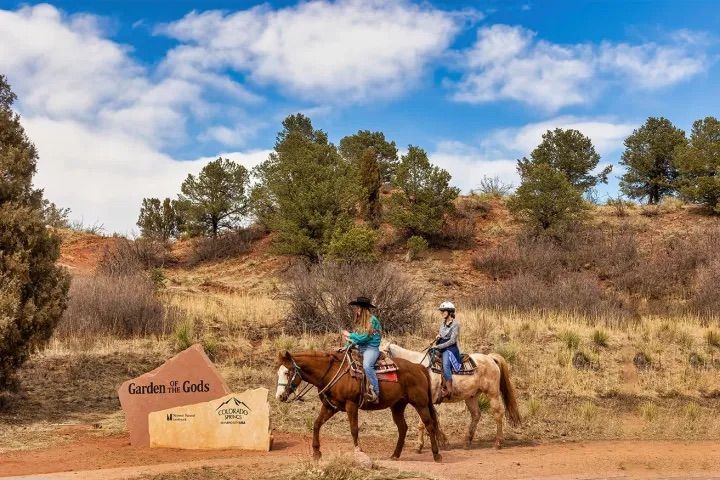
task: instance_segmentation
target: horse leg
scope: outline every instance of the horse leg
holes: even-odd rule
[[[427,404],[423,406],[415,405],[414,406],[420,417],[428,433],[430,440],[434,461],[439,462],[441,461],[442,457],[439,452],[437,439],[436,437],[437,431],[436,426],[437,422],[436,418],[436,414],[432,413],[430,409],[434,408],[432,404],[428,405]]]
[[[503,426],[504,406],[497,391],[491,396],[490,401],[491,407],[493,410],[496,423],[496,433],[494,445],[496,449],[500,449],[502,445],[503,437]]]
[[[347,413],[349,423],[354,446],[355,448],[359,448],[359,441],[358,436],[359,432],[358,417],[358,407],[356,403],[348,401],[345,409]]]
[[[405,418],[404,413],[407,404],[403,402],[399,402],[391,407],[393,419],[398,429],[398,438],[395,450],[391,458],[395,460],[399,458],[403,449],[408,428]]]
[[[425,427],[424,423],[420,419],[418,426],[419,441],[416,450],[417,453],[422,453],[422,451],[424,447]]]
[[[313,439],[312,443],[313,451],[313,458],[318,461],[321,457],[319,435],[320,429],[324,423],[332,417],[335,413],[335,411],[327,407],[323,404],[317,417],[314,422],[313,427]]]
[[[480,417],[480,411],[478,403],[478,399],[477,394],[465,400],[466,405],[469,411],[471,416],[471,420],[468,428],[465,445],[467,449],[471,448],[472,443]]]

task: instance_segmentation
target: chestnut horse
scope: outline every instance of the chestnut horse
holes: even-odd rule
[[[319,435],[320,427],[336,413],[342,411],[347,413],[354,445],[358,449],[358,410],[380,410],[390,408],[398,431],[398,438],[392,459],[398,459],[402,452],[408,427],[403,414],[408,403],[413,406],[420,416],[430,438],[433,457],[437,463],[441,460],[435,434],[437,427],[437,417],[432,401],[429,374],[423,366],[401,359],[396,360],[398,382],[382,382],[379,394],[379,402],[375,404],[363,403],[360,382],[349,374],[349,362],[346,351],[329,352],[308,351],[293,353],[285,351],[278,354],[278,384],[276,398],[283,402],[291,401],[304,395],[308,390],[298,394],[297,390],[303,381],[308,383],[310,388],[317,387],[322,406],[313,426],[313,457],[317,459],[321,458]],[[289,398],[295,392],[295,397]]]

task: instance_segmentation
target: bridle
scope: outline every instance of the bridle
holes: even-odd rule
[[[301,367],[295,361],[291,356],[293,373],[287,383],[282,383],[278,382],[278,386],[284,387],[283,394],[286,403],[290,403],[296,401],[302,401],[304,396],[315,386],[304,379]],[[325,387],[318,391],[318,397],[321,397],[324,393],[338,382],[350,369],[349,361],[347,369],[343,371],[343,366],[348,359],[350,346],[344,349],[344,356],[339,368],[335,375]],[[327,376],[336,360],[334,356],[331,356],[331,360],[325,372],[320,379],[322,381]],[[299,393],[296,391],[304,380],[307,384],[300,389]],[[296,385],[294,382],[298,377],[301,381]],[[295,396],[290,398],[291,393]]]

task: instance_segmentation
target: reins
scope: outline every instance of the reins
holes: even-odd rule
[[[287,400],[288,403],[296,401],[302,401],[305,395],[315,386],[308,382],[306,384],[300,391],[300,393],[295,393],[296,387],[293,383],[296,377],[299,376],[301,381],[305,381],[303,377],[301,367],[297,364],[293,358],[292,360],[294,372],[292,376],[287,384],[279,384],[279,386],[290,387],[290,392],[296,395],[292,398]],[[343,366],[349,358],[349,348],[345,348],[343,359],[335,375],[325,387],[318,391],[317,397],[321,397],[325,392],[331,388],[348,372],[350,367],[343,371]],[[333,355],[327,369],[320,379],[322,381],[329,372],[336,360],[336,359]]]

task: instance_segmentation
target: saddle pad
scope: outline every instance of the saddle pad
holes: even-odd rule
[[[390,381],[397,382],[397,374],[398,368],[396,363],[382,352],[375,365],[375,370],[377,373],[379,381]],[[365,375],[362,363],[363,355],[356,350],[351,350],[350,355],[350,367],[351,375],[356,378],[360,378]]]
[[[458,371],[453,370],[453,374],[462,375],[472,375],[478,366],[469,354],[461,354],[461,369]],[[443,372],[442,359],[440,352],[435,352],[431,360],[431,368],[433,372],[440,374]]]

